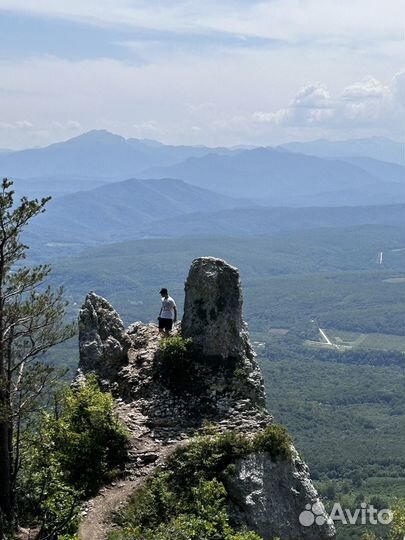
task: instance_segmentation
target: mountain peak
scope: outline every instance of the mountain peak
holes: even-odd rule
[[[246,448],[240,456],[230,451],[226,477],[217,472],[220,460],[216,457],[215,464],[210,466],[212,475],[218,474],[224,483],[224,495],[230,514],[230,525],[236,529],[255,531],[261,538],[331,540],[335,538],[335,530],[328,517],[310,478],[307,465],[302,461],[287,435],[273,437],[277,433],[283,433],[264,407],[265,395],[260,367],[251,348],[246,327],[242,318],[242,294],[239,271],[223,260],[211,257],[203,257],[193,260],[185,286],[186,297],[182,324],[174,327],[171,337],[159,335],[157,325],[135,322],[125,329],[122,320],[109,302],[94,293],[88,295],[79,315],[80,368],[74,384],[86,385],[86,374],[95,374],[102,380],[103,388],[111,391],[116,400],[117,412],[127,428],[134,443],[129,452],[133,459],[127,463],[127,469],[134,478],[141,468],[144,477],[156,478],[157,466],[171,463],[167,456],[184,448],[191,449],[204,433],[204,420],[210,423],[210,433],[205,440],[212,444],[212,433],[222,436],[228,450],[230,437],[236,435],[239,447]],[[322,524],[310,530],[299,519],[301,510],[315,502],[323,519]],[[86,530],[93,523],[99,523],[99,513],[93,502],[85,519]],[[112,497],[122,498],[122,489],[114,484]],[[138,485],[133,485],[132,494],[136,497]],[[92,534],[80,538],[100,539]],[[198,477],[192,470],[191,477]],[[205,472],[208,461],[204,461]]]
[[[109,143],[126,142],[126,139],[120,135],[114,134],[104,129],[99,130],[95,129],[81,134],[66,141],[65,140],[65,144],[74,143],[92,142],[93,143]]]

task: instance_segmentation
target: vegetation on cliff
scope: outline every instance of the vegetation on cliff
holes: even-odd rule
[[[44,212],[44,208],[49,198],[29,200],[24,196],[16,205],[11,181],[3,179],[0,189],[0,487],[0,535],[2,539],[8,530],[13,530],[18,519],[17,510],[18,480],[23,465],[26,428],[33,420],[36,411],[41,405],[42,397],[59,374],[55,369],[41,361],[41,355],[56,344],[64,342],[74,334],[74,325],[64,324],[66,305],[62,288],[53,289],[44,285],[48,278],[51,270],[48,265],[26,266],[22,263],[26,257],[27,246],[21,241],[21,235],[30,220]]]
[[[95,379],[90,378],[87,384],[74,388],[66,387],[55,396],[54,407],[41,414],[34,428],[29,432],[29,444],[24,451],[24,467],[19,478],[18,488],[19,496],[19,519],[21,523],[37,527],[41,538],[56,538],[61,534],[73,534],[78,526],[80,506],[83,500],[94,494],[105,483],[122,473],[127,457],[128,439],[126,431],[116,416],[111,395],[100,390]]]
[[[229,432],[222,434],[201,435],[194,437],[190,443],[174,451],[164,467],[156,472],[149,480],[143,489],[136,493],[127,507],[116,518],[120,529],[111,533],[110,540],[178,540],[186,538],[200,540],[261,540],[258,535],[250,531],[235,531],[231,525],[227,505],[227,478],[235,473],[235,465],[237,461],[254,453],[267,452],[273,461],[288,461],[292,459],[291,440],[285,429],[281,426],[275,424],[251,437]],[[207,426],[208,432],[216,428]]]

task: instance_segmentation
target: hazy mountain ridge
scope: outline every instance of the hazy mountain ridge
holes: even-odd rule
[[[143,172],[142,176],[158,178],[163,176],[179,178],[190,183],[236,197],[249,197],[277,206],[328,206],[374,204],[392,204],[405,201],[405,192],[399,184],[386,181],[382,178],[356,165],[340,160],[331,160],[289,152],[282,149],[258,148],[251,150],[247,150],[228,156],[212,154],[199,158],[192,157],[181,163],[170,167],[156,167]]]
[[[32,198],[44,197],[46,196],[59,197],[77,192],[91,190],[103,185],[111,183],[111,180],[104,178],[94,178],[70,176],[65,176],[63,174],[55,176],[30,178],[12,178],[14,184],[13,187],[17,197],[26,196]]]
[[[199,178],[197,184],[203,187],[218,187],[218,178],[232,184],[255,179],[256,188],[268,187],[267,183],[254,178],[256,172],[275,175],[271,186],[276,199],[280,182],[290,183],[293,175],[300,177],[293,189],[309,187],[309,197],[315,184],[308,183],[307,173],[310,166],[311,176],[319,182],[319,175],[330,176],[330,183],[342,183],[359,182],[365,171],[368,175],[367,182],[372,183],[371,175],[384,180],[395,181],[404,176],[404,170],[396,168],[392,163],[381,163],[380,160],[395,161],[395,155],[403,155],[403,145],[383,138],[362,139],[345,141],[315,141],[304,143],[287,143],[276,148],[247,146],[210,148],[205,146],[167,145],[154,140],[127,138],[113,134],[105,130],[94,130],[62,142],[53,144],[43,148],[35,148],[18,151],[0,151],[0,173],[11,178],[18,178],[23,189],[32,187],[25,180],[38,186],[40,190],[58,194],[76,191],[79,185],[81,189],[88,189],[97,183],[118,181],[137,176],[142,172],[142,177],[178,177],[188,182],[195,183],[195,174],[190,168],[193,163],[205,169],[206,175],[213,178]],[[241,163],[235,162],[244,172],[244,178],[223,165],[227,158],[233,163],[232,157],[239,157]],[[260,172],[261,162],[267,154],[267,170]],[[353,161],[352,157],[372,158],[372,161],[363,160]],[[310,165],[309,159],[318,159],[317,165]],[[279,170],[282,159],[290,161]],[[339,164],[329,160],[339,156]],[[305,159],[305,154],[310,154],[311,158]],[[217,164],[220,169],[212,171]],[[227,174],[232,174],[232,179],[227,178]],[[74,185],[68,186],[71,178]],[[341,161],[347,161],[346,165],[341,165]],[[194,162],[195,158],[204,160]],[[405,162],[398,158],[397,162]]]
[[[371,137],[370,138],[343,140],[333,141],[322,139],[304,142],[292,142],[280,145],[283,148],[293,152],[322,157],[333,158],[356,157],[368,157],[373,159],[405,165],[405,146],[403,143],[394,141],[385,137]]]
[[[180,180],[166,179],[141,180],[132,179],[104,185],[91,190],[74,193],[60,197],[48,203],[47,211],[32,223],[30,234],[45,241],[61,242],[104,243],[140,236],[140,227],[149,225],[155,220],[199,211],[218,210],[233,208],[241,204],[241,202],[188,184]]]
[[[386,181],[391,182],[399,183],[403,184],[405,179],[405,166],[395,163],[383,161],[374,158],[366,157],[360,157],[356,156],[354,157],[345,157],[344,161],[361,168],[370,174],[375,175]]]
[[[228,209],[214,212],[196,213],[156,221],[150,229],[143,230],[144,236],[161,238],[168,237],[174,238],[184,236],[214,236],[218,233],[235,237],[265,235],[288,231],[333,227],[340,228],[362,225],[382,225],[405,226],[405,205],[399,204],[397,205],[349,207],[317,207],[297,208],[263,207]]]
[[[342,207],[322,208],[318,207],[292,208],[253,206],[250,202],[231,198],[187,184],[183,181],[170,179],[140,180],[133,179],[122,182],[104,185],[95,189],[71,194],[51,201],[45,214],[37,217],[27,233],[27,242],[33,247],[33,254],[46,253],[48,257],[73,254],[89,246],[133,239],[154,238],[208,237],[223,236],[241,237],[274,234],[285,231],[363,225],[405,225],[405,205]]]
[[[134,139],[127,139],[104,130],[93,130],[63,142],[53,144],[46,147],[17,151],[5,156],[0,156],[0,171],[3,176],[30,178],[45,176],[73,176],[92,179],[96,178],[107,178],[111,181],[125,179],[144,169],[158,165],[164,166],[173,164],[193,156],[201,156],[214,151],[218,153],[231,153],[232,149],[185,146],[173,146]]]

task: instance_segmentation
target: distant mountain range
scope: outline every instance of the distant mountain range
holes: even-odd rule
[[[84,246],[135,238],[198,235],[255,235],[300,228],[370,224],[396,224],[403,209],[399,204],[405,203],[405,166],[375,159],[382,156],[393,160],[401,145],[387,139],[366,139],[354,141],[295,143],[276,148],[216,148],[185,146],[172,146],[149,140],[128,139],[103,131],[92,131],[64,142],[37,149],[0,153],[0,175],[15,178],[16,195],[41,196],[54,195],[46,213],[35,219],[26,236],[37,246],[48,246],[51,251],[57,246]],[[325,153],[324,157],[305,154],[316,151]],[[396,205],[379,209],[375,206]],[[344,151],[346,156],[334,159]],[[275,207],[304,207],[295,209]],[[360,157],[355,152],[365,152]],[[331,209],[341,206],[341,211]]]
[[[86,179],[102,178],[110,181],[121,180],[132,177],[140,171],[153,166],[166,166],[179,162],[192,156],[203,156],[212,151],[221,154],[230,154],[232,150],[224,148],[215,148],[184,146],[169,146],[153,141],[133,139],[127,139],[104,130],[94,130],[64,142],[53,144],[44,148],[29,149],[11,153],[0,156],[0,172],[2,176],[8,176],[12,178],[63,177],[80,177],[84,183]]]
[[[61,175],[47,177],[45,176],[34,178],[13,178],[13,187],[17,197],[26,196],[30,198],[36,198],[48,196],[57,197],[85,190],[90,190],[103,185],[111,183],[111,180],[104,178],[94,178],[70,176]]]
[[[385,181],[404,184],[405,180],[405,166],[393,163],[380,161],[374,158],[362,157],[345,157],[344,161],[361,168],[370,174],[378,177]]]
[[[70,178],[81,181],[84,188],[86,180],[93,180],[97,179],[111,182],[137,176],[140,172],[153,167],[170,167],[192,158],[201,158],[211,154],[231,157],[247,151],[263,151],[264,148],[257,149],[247,146],[241,146],[232,148],[195,146],[181,146],[165,145],[156,141],[144,139],[125,138],[103,130],[94,130],[63,142],[44,147],[18,151],[0,150],[0,174],[11,178],[47,180],[67,184],[66,180]],[[384,138],[359,139],[344,141],[332,141],[322,140],[302,143],[296,142],[285,144],[275,149],[267,148],[267,152],[290,153],[312,155],[324,158],[348,158],[359,157],[404,164],[404,145]]]
[[[149,169],[141,174],[151,178],[168,177],[179,178],[191,184],[217,191],[230,196],[249,198],[276,206],[333,206],[387,204],[405,201],[405,168],[379,162],[373,169],[371,161],[353,163],[342,160],[326,159],[294,153],[281,149],[257,148],[228,155],[209,154],[200,158],[192,157],[178,164],[167,167],[157,167]]]
[[[405,165],[405,144],[383,137],[372,137],[369,138],[333,141],[322,139],[306,142],[293,142],[281,145],[281,147],[290,151],[303,154],[329,158],[356,157],[367,157],[383,161]]]
[[[187,184],[181,180],[165,179],[140,180],[132,179],[126,181],[107,184],[88,191],[83,191],[57,198],[48,203],[46,212],[33,220],[27,235],[37,243],[76,243],[85,245],[118,241],[142,236],[141,228],[148,230],[148,235],[153,234],[153,222],[190,213],[224,210],[240,206],[244,202]]]
[[[107,184],[88,191],[79,192],[54,199],[48,203],[46,212],[34,219],[25,235],[26,242],[37,252],[46,253],[50,256],[67,255],[89,246],[124,241],[129,239],[182,237],[231,236],[236,237],[266,235],[285,231],[325,227],[345,227],[361,225],[405,225],[405,205],[316,208],[287,208],[254,206],[249,202],[216,193],[173,179],[133,179],[125,181]]]
[[[374,225],[405,226],[405,205],[399,205],[350,207],[300,208],[262,207],[230,209],[207,213],[194,213],[165,219],[154,222],[152,227],[141,232],[143,236],[164,238],[168,237],[179,237],[183,236],[210,237],[216,236],[220,230],[221,235],[235,237],[270,235],[288,231],[324,228],[338,228],[365,225]]]

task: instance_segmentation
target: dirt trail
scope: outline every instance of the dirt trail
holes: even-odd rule
[[[154,429],[150,425],[150,419],[141,412],[141,403],[126,403],[118,397],[116,401],[116,408],[118,416],[128,430],[130,437],[129,459],[126,465],[125,477],[103,487],[97,495],[88,501],[79,528],[78,535],[81,540],[106,540],[108,532],[112,525],[112,514],[121,508],[148,477],[167,457],[180,442],[175,440],[170,441],[157,437]],[[152,327],[144,327],[143,331],[148,339],[144,341],[140,338],[141,343],[134,350],[128,351],[129,363],[127,369],[145,385],[147,379],[150,375],[150,367],[159,342],[158,329]],[[134,388],[138,383],[134,381]]]
[[[127,501],[135,490],[140,486],[144,479],[138,478],[133,480],[121,480],[114,485],[103,489],[97,496],[90,501],[87,513],[80,525],[78,534],[81,540],[105,540],[110,527],[111,515],[115,511]]]
[[[141,487],[151,473],[162,463],[179,443],[165,446],[158,444],[153,438],[131,431],[131,446],[129,452],[131,459],[128,465],[126,477],[102,488],[94,498],[88,501],[84,516],[80,524],[78,533],[80,540],[106,540],[108,532],[111,528],[112,514],[123,507],[136,490]],[[131,430],[128,420],[120,410],[120,414],[127,426]]]

